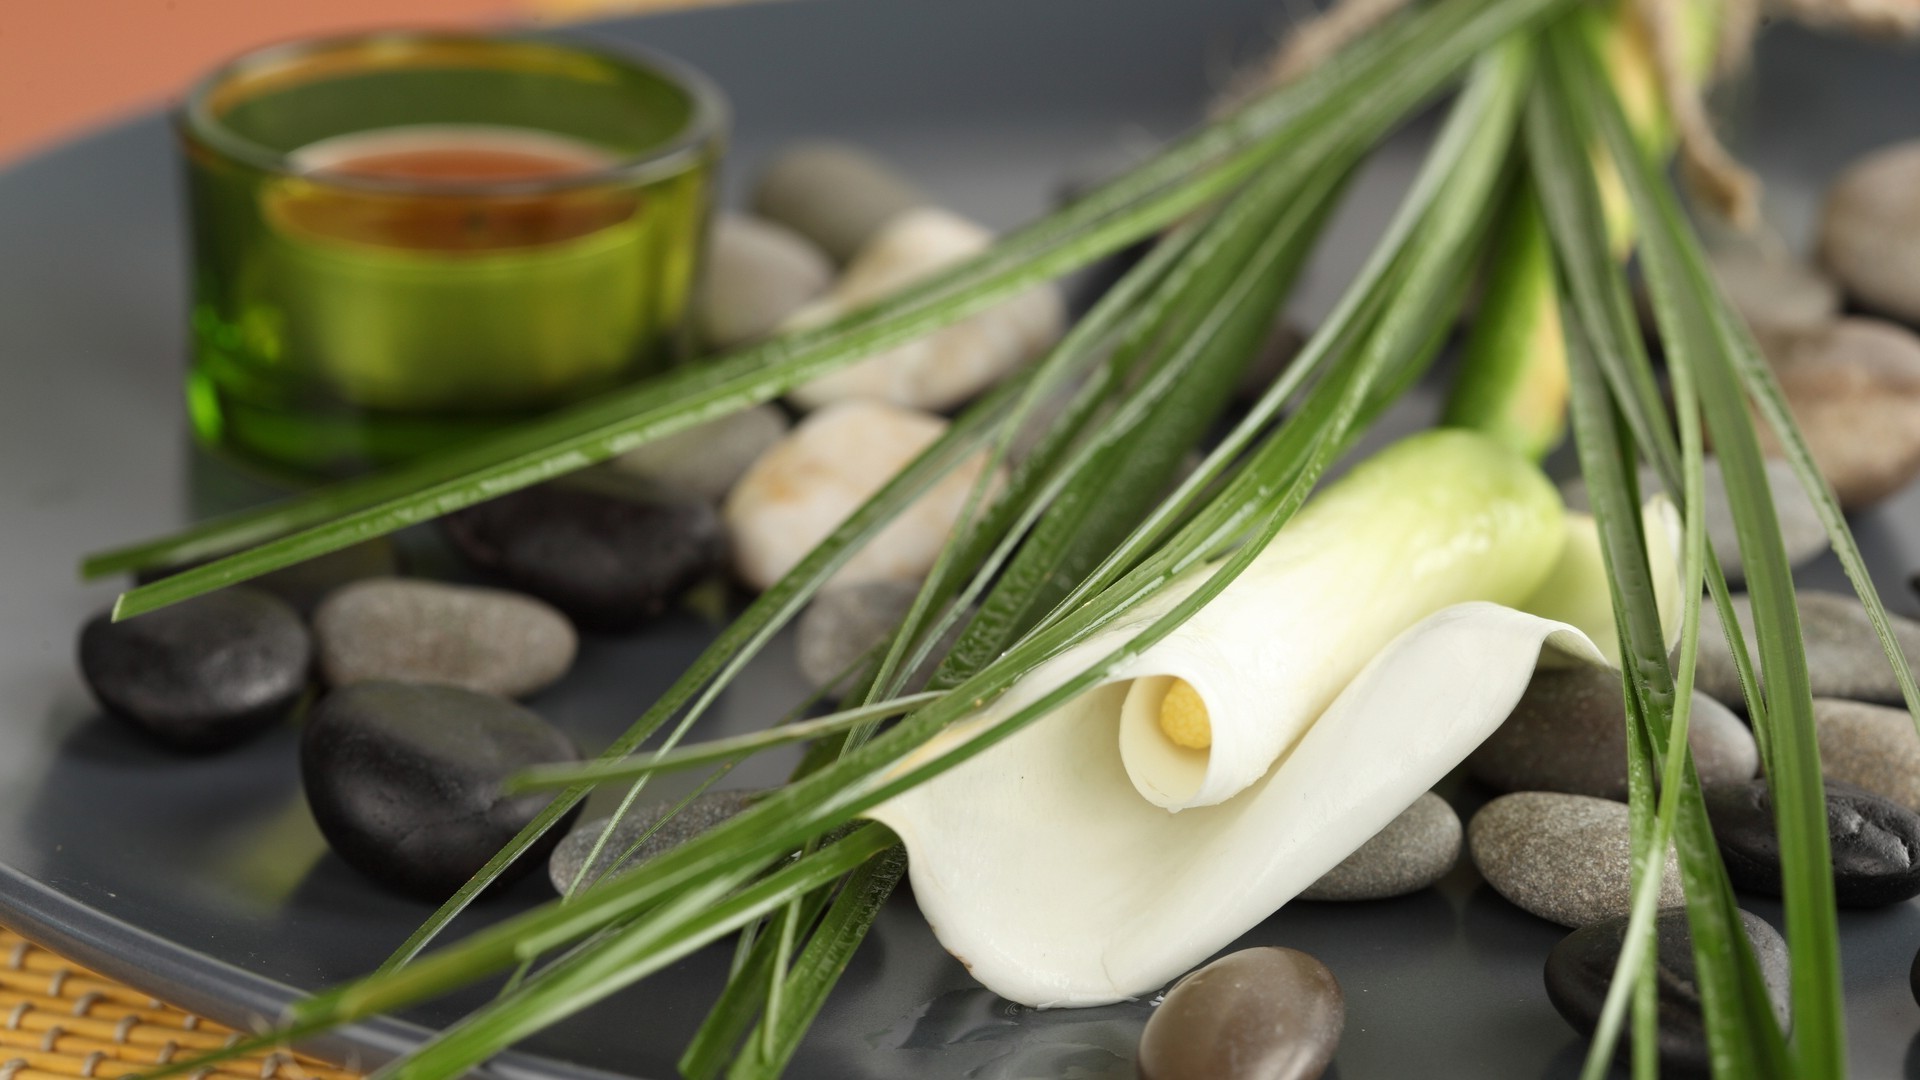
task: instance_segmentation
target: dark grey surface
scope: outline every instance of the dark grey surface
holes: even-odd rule
[[[325,852],[299,794],[291,730],[213,759],[172,757],[99,718],[73,672],[73,633],[113,588],[72,583],[77,552],[155,532],[258,492],[188,453],[179,406],[183,276],[173,165],[163,122],[150,118],[72,144],[0,175],[0,508],[0,920],[135,985],[232,1022],[276,1008],[292,988],[313,989],[371,969],[428,910],[373,890]],[[785,137],[834,134],[875,146],[956,207],[1000,226],[1043,210],[1063,174],[1127,141],[1177,131],[1233,62],[1271,40],[1287,6],[1267,0],[974,0],[819,0],[659,17],[602,31],[678,54],[706,68],[736,99],[731,190]],[[1242,942],[1295,945],[1323,959],[1343,982],[1350,1016],[1335,1070],[1341,1078],[1574,1076],[1581,1048],[1547,1003],[1539,972],[1560,930],[1504,904],[1463,867],[1436,891],[1380,904],[1289,906]],[[823,1015],[792,1074],[816,1077],[1126,1077],[1145,1004],[1039,1014],[1007,1005],[971,984],[904,899],[890,906]],[[1777,33],[1763,44],[1759,77],[1736,111],[1790,237],[1804,235],[1817,184],[1851,154],[1919,131],[1920,61],[1860,46]],[[711,950],[535,1040],[494,1070],[504,1075],[579,1075],[593,1067],[662,1080],[721,983],[727,956]],[[1920,1076],[1920,1016],[1905,987],[1906,965],[1920,939],[1920,909],[1907,905],[1842,918],[1856,1077]],[[577,675],[533,703],[590,747],[602,744],[661,689],[711,632],[689,618],[622,639],[589,639]],[[1356,187],[1297,303],[1308,314],[1324,310],[1357,263],[1418,150],[1403,140]],[[1920,565],[1920,490],[1857,525],[1891,603],[1914,614],[1904,574]],[[761,725],[802,692],[783,640],[723,700],[704,736]],[[387,1022],[327,1045],[377,1061],[419,1033]],[[486,922],[543,898],[538,874],[477,913]],[[774,779],[784,763],[768,760],[731,778],[742,786]],[[1831,558],[1808,572],[1808,582],[1844,588]],[[478,999],[471,996],[418,1014],[439,1024]],[[1778,907],[1751,904],[1778,925]]]

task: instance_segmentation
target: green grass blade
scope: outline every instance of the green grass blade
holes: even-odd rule
[[[1643,229],[1643,254],[1670,363],[1688,366],[1725,478],[1754,612],[1766,709],[1765,721],[1755,719],[1760,740],[1770,744],[1768,780],[1774,792],[1793,983],[1795,1073],[1808,1076],[1845,1075],[1845,1022],[1823,784],[1813,727],[1811,697],[1793,584],[1746,395],[1716,325],[1720,301],[1673,196],[1633,140],[1617,102],[1596,75],[1590,54],[1570,39],[1559,50],[1622,175]]]
[[[460,1076],[511,1043],[622,988],[862,864],[895,844],[890,831],[867,825],[824,847],[809,860],[796,862],[741,889],[714,895],[715,889],[695,889],[668,907],[684,916],[674,936],[661,935],[658,924],[643,920],[610,936],[604,943],[543,970],[512,996],[498,999],[436,1036],[424,1046],[374,1075],[393,1080]]]
[[[799,1046],[807,1030],[907,868],[905,849],[896,846],[855,871],[830,905],[820,925],[791,970],[785,992],[788,1003],[777,1023],[766,1021],[766,1038],[750,1038],[742,1055],[736,1059],[728,1075],[731,1080],[779,1076]]]
[[[1445,185],[1460,173],[1471,156],[1484,157],[1505,145],[1527,74],[1519,59],[1481,60],[1410,189],[1362,269],[1329,316],[1282,375],[1188,477],[1145,521],[1057,606],[1049,618],[1057,618],[1118,579],[1173,526],[1190,518],[1199,500],[1264,433],[1299,389],[1330,367],[1335,357],[1348,356],[1375,326],[1382,312],[1408,288],[1405,252],[1428,221]],[[1325,393],[1303,405],[1295,431],[1311,431],[1317,412],[1329,409],[1338,396]],[[1427,311],[1457,307],[1458,298],[1429,290],[1423,300],[1408,306]],[[1401,377],[1393,383],[1404,390],[1406,373],[1418,370],[1417,354],[1431,355],[1431,349],[1402,352],[1399,362]],[[1245,473],[1226,498],[1243,497],[1252,478]],[[1435,324],[1428,344],[1436,344],[1446,332]],[[1370,409],[1376,412],[1387,403],[1379,393]],[[1464,282],[1469,274],[1455,267],[1456,281]]]
[[[774,950],[779,943],[764,933],[751,940],[744,960],[738,966],[678,1062],[678,1070],[686,1080],[713,1080],[723,1073],[743,1040],[747,1037],[758,1015],[758,1004],[773,967]],[[807,924],[817,922],[831,895],[831,888],[823,887],[809,894],[803,902],[802,921]],[[749,926],[741,931],[744,936],[751,930]]]
[[[1630,721],[1642,726],[1629,731],[1629,740],[1670,736],[1673,692],[1665,666],[1665,648],[1645,559],[1645,551],[1627,458],[1614,427],[1618,415],[1588,350],[1583,325],[1570,308],[1564,317],[1568,325],[1573,430],[1601,534],[1623,645],[1633,649],[1623,670]],[[1704,1021],[1718,1076],[1787,1078],[1785,1048],[1744,934],[1690,766],[1675,792],[1675,833],[1687,897]],[[1636,953],[1644,964],[1646,923]],[[1646,871],[1637,866],[1643,886]]]
[[[770,749],[845,731],[854,726],[898,715],[940,698],[939,693],[920,693],[886,700],[795,723],[696,744],[647,758],[586,764],[532,767],[508,779],[504,786],[510,794],[580,785],[590,787],[616,780],[631,779],[660,772],[676,771],[717,762],[732,761]]]
[[[1614,356],[1617,368],[1609,379],[1600,351],[1621,335],[1627,314],[1612,300],[1625,286],[1608,249],[1591,166],[1582,147],[1592,144],[1566,86],[1565,60],[1555,53],[1531,107],[1528,130],[1534,173],[1569,296],[1565,312],[1576,440],[1600,528],[1621,636],[1630,742],[1662,757],[1675,743],[1675,689],[1645,557],[1633,464],[1633,433],[1647,426],[1671,433],[1659,403],[1636,423],[1630,413],[1648,408],[1636,391],[1649,375],[1643,351]],[[1680,760],[1665,762],[1667,774],[1679,780],[1663,789],[1669,804],[1653,822],[1650,838],[1664,847],[1665,822],[1671,822],[1681,858],[1709,1043],[1726,1076],[1785,1076],[1784,1046],[1761,986],[1705,816],[1691,764],[1680,741]],[[1628,942],[1634,964],[1646,963],[1651,925],[1645,913]],[[1644,970],[1623,969],[1616,996],[1644,983]],[[1648,769],[1633,794],[1643,813],[1650,800]],[[1636,863],[1638,888],[1650,889],[1645,861]],[[1646,1023],[1640,1022],[1637,1057],[1645,1058]],[[1642,892],[1639,906],[1644,912],[1651,900]],[[1674,484],[1683,497],[1695,488]]]

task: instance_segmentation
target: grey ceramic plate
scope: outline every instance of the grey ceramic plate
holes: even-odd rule
[[[92,966],[214,1017],[243,1024],[294,995],[370,970],[428,911],[374,890],[325,853],[299,795],[291,731],[214,758],[174,758],[100,719],[72,670],[73,631],[112,591],[73,583],[79,551],[152,533],[262,493],[188,451],[178,404],[184,286],[174,164],[163,119],[149,116],[0,173],[0,718],[0,920]],[[734,187],[783,140],[808,134],[847,137],[878,148],[957,208],[1003,226],[1042,211],[1064,175],[1129,143],[1178,130],[1234,62],[1272,40],[1288,5],[1272,0],[972,0],[818,0],[673,15],[603,27],[601,34],[674,52],[704,67],[732,93],[738,122],[729,176]],[[1344,1078],[1572,1076],[1580,1046],[1544,999],[1539,968],[1561,931],[1508,907],[1463,868],[1438,891],[1362,906],[1292,905],[1246,939],[1299,946],[1323,958],[1342,980],[1350,1012],[1337,1070]],[[973,986],[904,899],[888,909],[801,1053],[793,1074],[813,1078],[1127,1076],[1145,1005],[1038,1014],[1012,1007]],[[1920,129],[1912,104],[1920,63],[1886,53],[1784,33],[1769,39],[1741,114],[1790,233],[1804,228],[1816,184],[1853,153]],[[500,1076],[622,1075],[663,1079],[721,983],[727,957],[711,951],[543,1035],[493,1067]],[[711,629],[687,619],[587,645],[577,675],[534,704],[590,747],[604,743],[692,657]],[[1905,967],[1920,939],[1920,911],[1904,906],[1843,920],[1857,1076],[1920,1075],[1909,1046],[1920,1018],[1905,990]],[[1302,309],[1322,310],[1354,267],[1417,151],[1398,143],[1362,181],[1307,284]],[[1902,578],[1920,563],[1920,491],[1860,523],[1862,539],[1896,607],[1915,611]],[[786,643],[779,643],[725,701],[706,734],[761,724],[800,691]],[[422,1028],[392,1021],[344,1032],[318,1045],[324,1053],[373,1064],[422,1036]],[[544,886],[532,879],[478,912],[484,922],[541,900]],[[418,1024],[442,1024],[479,998],[469,996],[413,1015]],[[773,779],[783,763],[762,761],[740,784]],[[1822,563],[1808,580],[1838,586],[1836,568]]]

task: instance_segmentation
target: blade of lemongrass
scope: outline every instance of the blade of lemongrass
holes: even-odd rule
[[[1688,736],[1698,654],[1700,615],[1707,553],[1704,513],[1704,455],[1697,395],[1689,368],[1678,364],[1671,369],[1682,454],[1683,488],[1682,624],[1673,708],[1650,850],[1664,853],[1673,834],[1683,776],[1682,765],[1690,752]],[[1602,1080],[1610,1066],[1626,1002],[1626,987],[1634,986],[1636,1012],[1644,1016],[1653,1008],[1654,922],[1665,858],[1653,859],[1635,882],[1625,940],[1580,1080]],[[1657,1075],[1657,1019],[1636,1019],[1633,1060],[1635,1078]],[[1642,802],[1652,797],[1650,750],[1646,739],[1631,740],[1637,781],[1629,785],[1631,797]],[[1630,734],[1647,732],[1643,724]]]
[[[1611,549],[1610,567],[1633,574],[1635,583],[1651,588],[1644,578],[1644,538],[1638,539],[1640,518],[1626,466],[1620,461],[1614,416],[1625,417],[1634,435],[1644,426],[1670,434],[1663,407],[1656,398],[1653,415],[1633,422],[1632,411],[1645,405],[1634,392],[1651,368],[1635,337],[1614,360],[1638,369],[1605,373],[1607,343],[1622,340],[1630,314],[1617,303],[1624,289],[1620,268],[1603,241],[1606,234],[1596,183],[1586,150],[1594,138],[1580,121],[1564,85],[1564,59],[1557,56],[1544,69],[1530,117],[1528,147],[1569,298],[1564,316],[1571,352],[1576,436],[1590,487],[1611,506],[1600,520],[1602,537]],[[1751,1070],[1765,1068],[1779,1075],[1785,1051],[1745,938],[1690,767],[1677,794],[1674,827],[1684,881],[1710,1045],[1717,1059]],[[1647,739],[1657,754],[1665,749],[1673,691],[1656,610],[1647,591],[1634,609],[1617,593],[1616,620],[1631,647],[1624,648],[1630,720],[1648,726]],[[1717,563],[1709,563],[1717,589],[1726,590]],[[1684,484],[1669,482],[1669,490],[1685,492]],[[1623,584],[1610,573],[1610,581],[1618,591]]]
[[[777,943],[764,933],[748,942],[748,950],[680,1058],[676,1066],[684,1080],[711,1080],[721,1074],[759,1015],[757,1003],[764,994],[773,966],[773,949]],[[835,903],[844,892],[834,893],[830,884],[814,890],[803,899],[802,919],[805,924],[818,924],[831,896]],[[882,865],[898,849],[897,845],[865,866]],[[752,925],[741,928],[741,941],[746,941]],[[854,881],[867,871],[865,867],[854,872]]]
[[[510,794],[580,785],[592,785],[744,758],[765,750],[814,739],[879,719],[898,715],[938,699],[942,694],[929,692],[887,699],[820,717],[721,739],[706,741],[642,759],[531,767],[508,779],[503,788]]]
[[[673,898],[690,932],[681,938],[650,950],[642,960],[658,968],[676,960],[835,878],[895,844],[892,836],[882,827],[856,828],[824,847],[810,860],[791,864],[756,881],[720,879],[715,886]],[[295,1018],[263,1034],[231,1040],[223,1046],[162,1064],[138,1074],[143,1080],[152,1080],[189,1073],[202,1074],[215,1064],[283,1046],[333,1026],[330,1022]],[[632,926],[617,927],[610,923],[591,947],[577,948],[531,977],[512,994],[495,1000],[491,1008],[501,1008],[535,995],[558,978],[605,957],[607,950],[629,944],[649,928]],[[376,1072],[374,1076],[389,1076],[408,1065],[404,1057]],[[465,1022],[440,1034],[442,1039],[459,1034]]]
[[[619,853],[589,877],[592,868],[600,864],[608,843],[647,785],[644,777],[633,782],[581,861],[579,868],[561,892],[563,901],[618,867],[624,865],[655,835],[664,828],[696,799],[731,771],[736,762],[729,761],[713,771],[656,821],[637,836]],[[826,696],[827,688],[821,688],[792,708],[773,726],[777,728],[800,721]],[[535,961],[526,959],[509,979],[507,989],[517,986],[531,969]],[[830,683],[829,687],[850,675],[866,663],[866,659],[856,659]],[[743,950],[751,945],[751,927],[742,932]],[[736,974],[740,958],[736,957]]]
[[[1034,501],[1044,513],[986,602],[987,614],[974,623],[1002,639],[1022,633],[1133,526],[1226,399],[1246,360],[1260,343],[1347,169],[1349,156],[1314,162],[1321,181],[1298,195],[1296,170],[1278,164],[1208,223],[1192,257],[1231,271],[1194,277],[1190,284],[1167,283],[1168,291],[1186,296],[1186,306],[1209,313],[1161,328],[1153,318],[1152,338],[1179,344],[1132,393],[1101,433],[1103,446],[1089,446],[1062,472],[1065,490],[1093,486],[1089,494]],[[760,1033],[735,1069],[777,1072],[790,1057],[906,865],[904,859],[879,861],[861,869],[828,910],[833,933],[822,931],[806,944],[791,975],[770,964],[765,976],[792,984],[769,998]],[[917,632],[923,643],[901,670],[916,671],[944,632],[944,623],[924,632],[915,629],[941,572],[938,568],[896,638],[896,656]],[[1222,239],[1267,236],[1247,260],[1212,254]],[[1280,219],[1259,231],[1247,219],[1261,208],[1291,195]],[[983,566],[973,585],[984,585],[991,568]],[[952,668],[943,666],[935,680],[952,679]],[[1218,323],[1237,308],[1241,314],[1223,327]],[[1089,484],[1071,485],[1072,476],[1086,474]],[[793,1002],[791,1015],[776,1006],[783,999]],[[1134,487],[1115,490],[1120,478]]]
[[[1510,43],[1495,52],[1496,60],[1481,60],[1387,229],[1332,312],[1285,371],[1232,430],[1135,532],[1057,606],[1054,615],[1071,609],[1118,578],[1174,524],[1186,520],[1198,499],[1262,433],[1299,389],[1328,366],[1331,358],[1352,349],[1404,287],[1404,251],[1428,216],[1443,186],[1471,152],[1487,153],[1483,140],[1510,128],[1527,75],[1521,60],[1497,58],[1516,49]]]
[[[1589,354],[1584,324],[1569,306],[1563,317],[1568,325],[1573,430],[1602,540],[1626,664],[1622,666],[1630,722],[1646,726],[1655,742],[1670,734],[1673,689],[1665,668],[1666,650],[1646,564],[1638,503],[1631,499],[1631,477],[1616,424],[1619,415]],[[1785,1049],[1707,822],[1696,778],[1684,756],[1682,782],[1676,790],[1676,838],[1686,895],[1703,1019],[1717,1074],[1746,1077],[1787,1077]],[[1636,859],[1637,888],[1646,879]],[[1629,729],[1629,740],[1643,738],[1641,731]]]
[[[807,949],[802,950],[789,973],[786,994],[789,1004],[776,1023],[767,1024],[768,1040],[748,1038],[744,1054],[736,1060],[728,1073],[730,1080],[781,1074],[858,946],[865,937],[906,868],[906,850],[898,845],[855,870],[826,912]]]
[[[1205,261],[1207,271],[1168,281],[1170,303],[1165,315],[1146,324],[1134,348],[1160,350],[1096,435],[1063,465],[1053,496],[1033,503],[1033,519],[999,586],[987,598],[974,635],[959,652],[964,656],[992,651],[1027,630],[1153,509],[1181,464],[1224,407],[1246,363],[1266,335],[1283,298],[1300,269],[1359,148],[1347,147],[1304,163],[1279,162],[1211,220],[1195,243],[1194,259]]]
[[[1643,249],[1663,339],[1679,349],[1678,363],[1688,364],[1699,389],[1703,415],[1725,478],[1752,605],[1766,709],[1756,729],[1763,745],[1770,744],[1768,763],[1782,863],[1782,879],[1792,971],[1795,1072],[1800,1075],[1846,1075],[1844,1004],[1824,788],[1813,722],[1811,694],[1791,572],[1766,479],[1757,431],[1733,350],[1726,348],[1724,307],[1671,194],[1652,177],[1650,167],[1631,140],[1615,99],[1596,87],[1591,55],[1571,41],[1559,50],[1572,66],[1567,75],[1586,87],[1591,109],[1623,176],[1637,213],[1645,222]],[[1817,503],[1828,492],[1822,487],[1808,492]]]
[[[499,999],[446,1029],[419,1048],[376,1072],[374,1078],[459,1077],[481,1062],[498,1047],[500,1031],[532,1031],[579,1010],[585,998],[604,998],[601,988],[624,987],[842,875],[895,845],[891,832],[868,824],[823,847],[810,860],[794,862],[736,891],[708,895],[704,889],[675,900],[668,908],[684,916],[681,933],[669,940],[662,937],[658,927],[643,920],[622,929],[595,950],[575,954],[540,971],[512,997]],[[452,1068],[442,1063],[448,1060],[461,1063]]]
[[[580,864],[580,868],[562,892],[562,897],[570,897],[584,885],[590,883],[587,879],[588,870],[599,863],[609,841],[632,808],[645,787],[645,779],[632,783]],[[696,798],[732,770],[734,762],[728,762],[715,770],[657,821],[633,840],[624,851],[606,864],[608,869],[623,864],[660,829],[664,827]],[[776,729],[799,722],[825,699],[831,686],[852,674],[867,662],[865,658],[853,660],[827,687],[820,688],[787,711],[771,728]]]
[[[366,495],[320,493],[303,506],[268,512],[326,522],[130,591],[116,605],[117,616],[131,616],[425,520],[604,459],[655,438],[771,397],[833,367],[963,317],[1021,288],[1046,280],[1132,241],[1221,194],[1281,147],[1318,128],[1383,128],[1432,93],[1482,46],[1554,9],[1566,0],[1443,0],[1390,23],[1335,62],[1199,131],[1141,167],[1048,218],[1013,234],[981,256],[829,326],[788,336],[531,425],[501,442],[504,449],[489,463],[448,475],[446,464],[430,464],[399,485],[405,490],[368,505]],[[184,558],[177,545],[162,541],[94,557],[85,566],[94,573]],[[197,532],[193,543],[202,550],[232,547],[217,530]]]
[[[1281,455],[1274,439],[1257,454],[1253,467],[1275,477],[1255,502],[1211,506],[1188,522],[1171,544],[1055,626],[1031,636],[973,678],[841,760],[772,794],[724,824],[654,859],[650,873],[623,876],[586,891],[569,909],[544,908],[498,923],[411,965],[314,998],[295,1009],[296,1022],[328,1017],[342,1021],[436,995],[525,954],[545,952],[697,878],[757,864],[976,754],[1098,681],[1120,659],[1157,641],[1228,584],[1306,497],[1352,424],[1375,380],[1400,353],[1430,338],[1429,328],[1390,318],[1340,374],[1344,386],[1340,403],[1305,447],[1291,446]],[[1047,695],[964,744],[897,771],[900,755],[1006,687],[1020,674],[1098,630],[1236,539],[1244,542],[1220,570],[1128,645]],[[1432,216],[1443,235],[1484,224],[1487,191],[1498,168],[1497,153],[1450,190]],[[1455,277],[1476,253],[1434,244],[1421,264],[1423,278]]]

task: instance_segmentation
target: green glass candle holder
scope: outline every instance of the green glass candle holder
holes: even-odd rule
[[[192,350],[186,391],[192,427],[203,444],[248,461],[307,474],[343,474],[436,451],[666,367],[684,356],[684,327],[723,140],[725,103],[704,76],[668,60],[541,40],[445,35],[386,34],[275,47],[242,57],[198,85],[179,114],[193,249]]]

